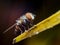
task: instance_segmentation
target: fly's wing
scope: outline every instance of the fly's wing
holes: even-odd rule
[[[19,19],[15,21],[17,22],[4,31],[3,34],[4,34],[15,26],[16,26],[16,24],[18,25],[22,23],[25,18],[26,20],[26,16],[25,15],[21,16],[20,18],[17,18]]]
[[[20,35],[13,39],[13,44],[18,42],[22,40],[32,36],[38,34],[43,31],[48,30],[46,29],[52,28],[56,25],[60,24],[60,9],[59,11],[52,15],[46,19],[38,23],[32,27],[27,31],[26,31]]]
[[[3,34],[4,34],[11,29],[16,25],[16,23],[14,24],[4,31]]]

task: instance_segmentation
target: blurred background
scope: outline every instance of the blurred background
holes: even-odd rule
[[[34,21],[34,24],[36,24],[41,21],[45,19],[51,15],[59,10],[60,10],[60,6],[59,3],[60,5],[60,0],[0,0],[0,45],[12,45],[12,40],[15,36],[13,32],[14,32],[14,28],[10,30],[4,34],[3,35],[3,31],[4,31],[9,27],[14,24],[17,18],[19,18],[19,17],[27,12],[30,12],[36,15],[36,17]],[[60,45],[60,25],[58,25],[52,28],[42,32],[37,35],[33,36],[22,41],[14,45]],[[36,20],[37,20],[37,21],[36,22]]]

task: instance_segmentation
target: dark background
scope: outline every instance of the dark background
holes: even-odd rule
[[[19,17],[27,12],[31,12],[36,15],[36,19],[34,20],[34,24],[35,24],[50,16],[52,14],[59,10],[60,10],[60,1],[58,0],[0,0],[0,45],[12,45],[12,43],[11,43],[13,38],[15,37],[13,31],[14,33],[14,29],[9,30],[9,31],[4,34],[3,35],[3,31],[4,31],[9,27],[14,24],[16,19],[19,18]],[[26,45],[25,42],[25,40],[22,41],[15,45]],[[42,36],[44,34],[43,32]],[[37,21],[36,22],[36,20],[37,20]],[[60,27],[60,26],[59,25],[59,27]],[[54,29],[54,28],[53,27],[53,29]],[[54,32],[54,31],[53,30],[53,32]],[[59,32],[59,31],[58,30],[58,32]],[[51,32],[50,31],[50,33],[51,33]],[[40,37],[41,37],[41,36],[40,35]],[[27,43],[27,42],[26,41],[26,43]],[[39,43],[39,45],[40,45],[40,44]]]

